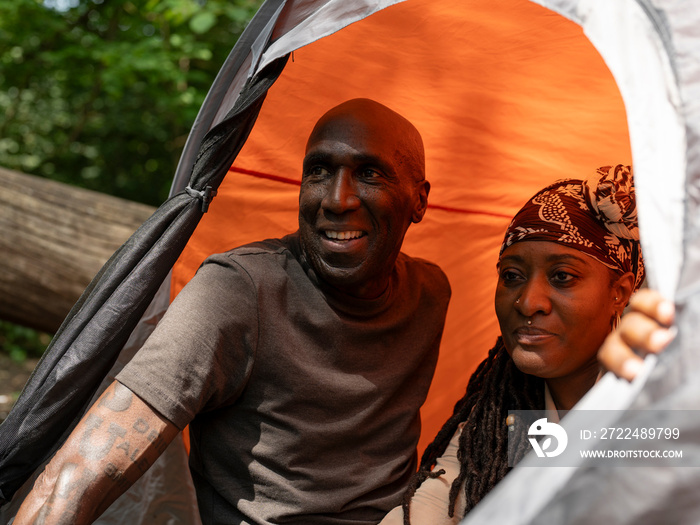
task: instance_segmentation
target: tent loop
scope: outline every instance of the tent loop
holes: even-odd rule
[[[208,184],[203,191],[199,191],[194,189],[190,186],[186,186],[185,190],[191,197],[201,199],[201,209],[202,213],[206,213],[211,202],[216,195],[218,191]]]

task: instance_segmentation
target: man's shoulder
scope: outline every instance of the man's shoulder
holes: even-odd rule
[[[281,279],[288,279],[290,275],[301,275],[303,271],[295,245],[295,237],[294,234],[279,238],[271,238],[242,245],[227,251],[211,255],[205,260],[197,273],[205,272],[215,279],[234,279],[238,276],[253,283],[256,287],[262,284],[266,286],[273,286]]]
[[[258,263],[267,256],[274,258],[281,255],[287,258],[291,256],[296,258],[294,245],[296,237],[292,234],[279,238],[271,238],[253,242],[233,248],[227,251],[212,255],[206,260],[212,262],[228,260],[234,260],[240,264],[253,263],[257,260]]]
[[[284,237],[280,238],[271,238],[253,242],[239,246],[224,253],[227,255],[241,256],[252,255],[279,254],[289,250],[289,242],[288,237]]]
[[[242,245],[230,250],[210,255],[202,263],[191,280],[186,284],[190,294],[210,295],[212,289],[218,290],[225,295],[235,294],[256,296],[264,292],[272,292],[286,281],[293,280],[297,282],[303,281],[303,268],[292,252],[287,237],[266,239]]]
[[[451,289],[447,276],[439,265],[426,259],[411,256],[401,252],[398,257],[396,264],[400,272],[405,272],[408,278],[408,282],[415,283],[419,280],[428,283],[431,287],[444,290],[450,295]]]
[[[446,280],[446,275],[440,266],[434,262],[423,258],[411,256],[401,251],[397,259],[397,264],[403,265],[407,268],[413,271],[424,272],[444,276]]]

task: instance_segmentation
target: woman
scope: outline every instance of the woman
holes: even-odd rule
[[[381,523],[385,525],[401,523],[419,525],[459,522],[508,472],[508,410],[551,410],[555,413],[571,409],[599,378],[600,370],[596,355],[600,346],[616,324],[632,293],[639,288],[644,276],[637,224],[635,197],[631,170],[627,165],[599,168],[592,181],[564,180],[546,187],[530,199],[516,215],[508,228],[499,256],[495,307],[502,335],[470,379],[465,396],[456,404],[453,414],[424,453],[419,470],[406,494],[403,508],[394,509]],[[525,438],[514,456],[519,459],[530,449]],[[525,424],[514,425],[510,426],[522,434],[526,432]]]

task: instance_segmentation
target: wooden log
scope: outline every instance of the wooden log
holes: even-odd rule
[[[71,186],[46,179],[0,168],[0,319],[53,334],[90,281],[110,256],[156,209],[150,206]]]

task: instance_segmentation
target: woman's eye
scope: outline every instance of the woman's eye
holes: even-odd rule
[[[560,284],[566,284],[572,282],[576,277],[570,273],[564,271],[560,271],[553,274],[552,279],[555,283]]]
[[[514,271],[505,269],[507,270],[502,271],[500,276],[502,280],[506,283],[511,283],[515,282],[520,278],[520,274]]]

